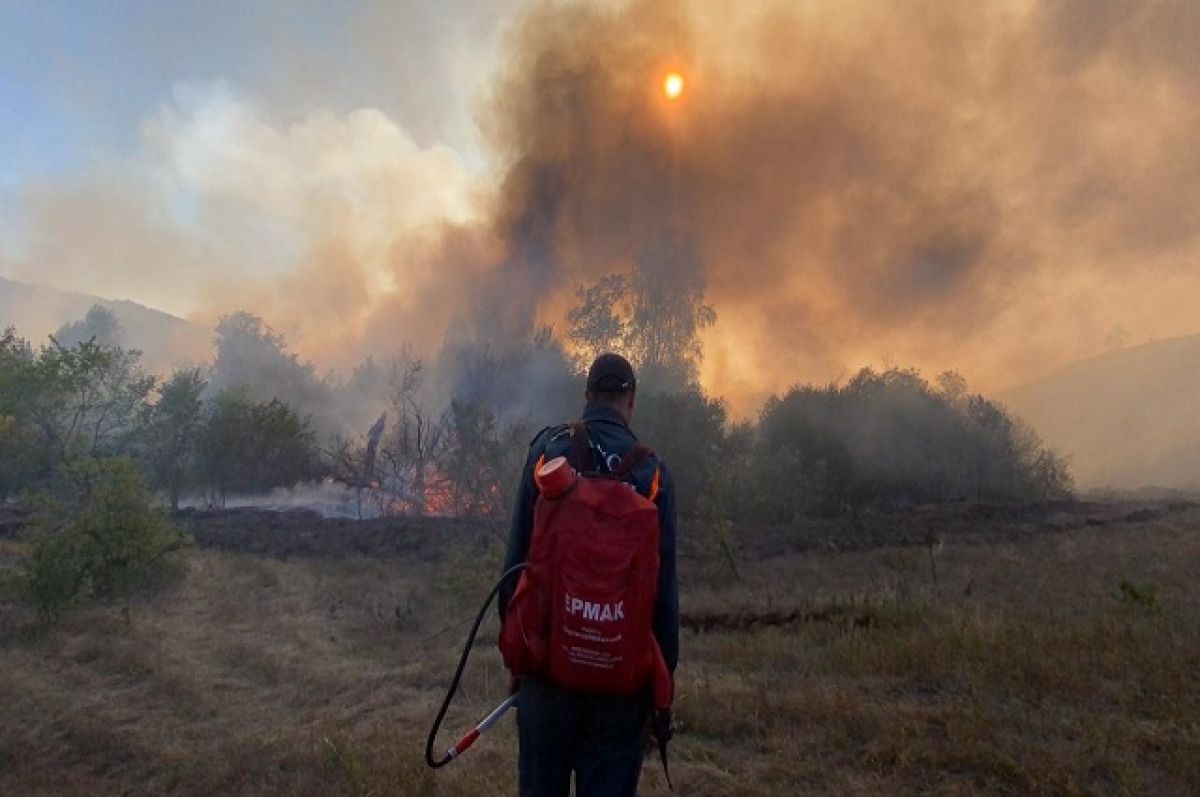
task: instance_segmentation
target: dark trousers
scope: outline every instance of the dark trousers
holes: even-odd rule
[[[571,773],[576,775],[576,797],[635,797],[643,758],[643,741],[647,715],[647,700],[645,695],[619,696],[585,694],[568,691],[544,680],[523,677],[518,701],[519,761],[519,797],[567,797],[570,792]]]

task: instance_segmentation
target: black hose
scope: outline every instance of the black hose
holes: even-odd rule
[[[504,572],[496,582],[482,605],[469,633],[454,675],[429,734],[425,750],[426,763],[432,768],[444,767],[452,758],[448,753],[435,760],[433,750],[438,732],[459,685],[478,631],[492,602],[507,579],[527,567],[527,563],[521,563]]]

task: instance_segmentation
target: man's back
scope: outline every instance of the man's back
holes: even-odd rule
[[[576,773],[578,797],[634,795],[640,770],[649,700],[645,690],[631,695],[606,695],[569,691],[543,677],[522,679],[518,710],[521,794],[526,797],[562,797],[569,793],[571,772]],[[525,561],[529,553],[538,491],[532,474],[538,462],[563,455],[580,470],[613,473],[637,441],[622,412],[605,402],[589,401],[582,418],[589,440],[589,462],[577,463],[569,425],[545,428],[532,442],[521,480],[510,533],[505,569]],[[678,660],[678,594],[676,577],[674,488],[668,471],[657,457],[650,457],[634,470],[631,480],[638,492],[654,501],[659,515],[659,578],[652,620],[654,636],[672,673]],[[513,594],[513,584],[507,584],[500,593],[502,618]]]
[[[590,463],[578,464],[572,448],[570,427],[566,424],[546,428],[532,441],[523,471],[510,531],[504,570],[526,561],[533,528],[533,514],[537,496],[533,472],[539,460],[549,461],[558,456],[565,456],[579,469],[610,473],[618,467],[622,459],[639,440],[619,414],[602,404],[589,403],[582,416],[592,449]],[[659,508],[660,532],[660,552],[659,593],[654,612],[654,631],[668,666],[673,672],[678,662],[678,600],[675,547],[676,524],[674,486],[667,467],[652,454],[632,474],[633,485],[641,494],[651,498]],[[504,616],[514,588],[511,581],[502,587],[499,597],[501,618]]]

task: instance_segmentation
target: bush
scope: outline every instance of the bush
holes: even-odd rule
[[[447,437],[440,464],[450,487],[450,508],[456,514],[481,517],[499,517],[508,513],[515,498],[513,474],[520,473],[526,452],[525,443],[533,433],[528,426],[520,423],[502,424],[490,406],[478,401],[452,400],[448,414]],[[425,505],[426,512],[435,509]]]
[[[0,335],[0,497],[43,488],[55,488],[75,461],[87,458],[130,455],[137,450],[148,397],[156,381],[141,368],[138,352],[101,344],[91,337],[66,348],[55,343],[35,350],[11,329]]]
[[[91,554],[84,538],[78,534],[64,530],[56,532],[43,532],[34,542],[18,583],[19,588],[25,599],[38,613],[43,622],[50,622],[68,609],[86,600],[92,594],[91,571]]]
[[[968,395],[961,377],[944,373],[935,389],[915,371],[894,369],[882,372],[864,369],[843,385],[797,387],[767,402],[759,422],[746,507],[766,520],[787,521],[804,514],[835,514],[847,507],[884,506],[963,500],[1029,501],[1065,497],[1071,489],[1070,474],[1063,459],[1047,449],[1030,429],[984,397]]]
[[[701,497],[715,490],[715,483],[731,464],[726,428],[726,412],[722,401],[707,396],[696,387],[672,392],[653,392],[637,396],[633,425],[639,436],[658,454],[669,469],[676,489],[678,511],[685,516],[695,514]]]
[[[199,476],[221,504],[228,492],[263,493],[278,487],[290,487],[302,481],[317,478],[321,475],[318,450],[309,420],[278,399],[255,401],[243,390],[224,390],[212,400],[208,416],[198,434],[198,454]]]
[[[54,619],[70,608],[91,598],[129,600],[133,595],[162,586],[180,574],[182,562],[177,554],[184,546],[184,538],[171,524],[164,513],[151,504],[151,497],[133,464],[121,458],[83,463],[73,473],[80,491],[73,507],[65,503],[46,504],[37,523],[39,528],[21,578],[26,598],[45,622]],[[65,516],[70,518],[64,525],[54,525],[51,519]]]
[[[1156,588],[1151,584],[1140,585],[1128,580],[1122,580],[1119,584],[1119,597],[1122,602],[1132,606],[1136,606],[1154,613],[1160,611],[1160,605]]]

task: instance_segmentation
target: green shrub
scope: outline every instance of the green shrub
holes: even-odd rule
[[[748,481],[746,511],[771,522],[789,522],[804,515],[837,515],[851,507],[889,507],[963,500],[988,501],[1035,501],[1070,497],[1072,483],[1066,460],[1046,447],[1033,431],[999,405],[979,395],[968,395],[964,380],[952,371],[940,376],[935,387],[914,370],[890,369],[879,373],[867,367],[843,384],[799,386],[768,400],[759,418]]]
[[[1139,585],[1128,580],[1122,580],[1119,585],[1119,599],[1124,603],[1142,608],[1152,612],[1157,612],[1160,607],[1156,588],[1151,584]]]
[[[42,533],[34,542],[18,583],[24,597],[36,610],[43,621],[48,622],[58,617],[66,610],[91,596],[91,555],[81,535],[61,531]]]
[[[76,472],[80,494],[74,507],[64,504],[48,504],[41,514],[38,531],[23,569],[22,580],[26,598],[44,620],[52,620],[71,607],[92,598],[129,600],[134,594],[163,586],[180,573],[182,561],[178,555],[184,544],[184,537],[173,527],[163,512],[152,505],[151,497],[132,463],[119,459],[83,463]]]
[[[228,492],[263,493],[278,487],[290,487],[301,481],[319,477],[320,471],[314,433],[308,419],[277,398],[257,402],[246,389],[230,389],[219,392],[212,401],[204,426],[198,430],[198,458],[199,476],[221,503]]]

